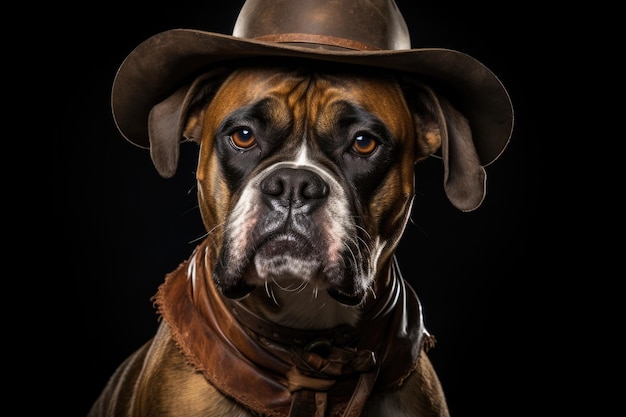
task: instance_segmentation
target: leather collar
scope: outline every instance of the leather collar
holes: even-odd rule
[[[223,393],[262,416],[275,417],[293,417],[303,415],[358,416],[371,392],[399,387],[412,372],[424,343],[432,344],[432,338],[424,328],[420,303],[414,291],[403,280],[394,260],[390,287],[363,316],[358,327],[342,326],[322,331],[306,331],[277,326],[254,314],[237,303],[223,297],[216,288],[212,279],[208,245],[206,240],[196,248],[191,257],[165,278],[154,299],[162,318],[171,328],[174,339],[187,359],[213,385]]]

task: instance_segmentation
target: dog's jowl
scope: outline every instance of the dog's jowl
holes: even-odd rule
[[[449,416],[444,391],[427,355],[435,340],[425,329],[419,299],[403,278],[393,255],[410,215],[414,193],[414,165],[428,156],[440,157],[444,168],[443,186],[452,205],[465,212],[479,208],[485,194],[485,166],[499,156],[510,138],[513,111],[506,91],[497,78],[475,58],[448,49],[411,49],[405,21],[392,0],[343,2],[276,0],[247,0],[239,15],[232,36],[196,30],[177,29],[158,34],[141,43],[123,62],[113,85],[112,106],[118,129],[131,143],[148,148],[157,171],[164,177],[175,175],[181,141],[195,141],[200,148],[197,171],[198,201],[207,236],[156,291],[154,302],[162,319],[156,335],[121,364],[93,406],[89,416]],[[315,12],[321,19],[311,26],[305,18]],[[356,13],[361,24],[353,25]]]

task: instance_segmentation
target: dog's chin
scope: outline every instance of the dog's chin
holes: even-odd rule
[[[332,268],[321,268],[319,263],[312,261],[301,261],[291,258],[279,257],[265,258],[258,256],[248,267],[242,276],[237,277],[232,275],[226,280],[221,279],[218,275],[214,277],[222,294],[226,297],[232,299],[240,299],[246,296],[261,286],[275,286],[281,289],[305,288],[308,284],[319,290],[326,291],[331,298],[344,305],[355,306],[361,303],[365,296],[365,291],[357,288],[354,284],[353,276],[343,269],[336,266]]]

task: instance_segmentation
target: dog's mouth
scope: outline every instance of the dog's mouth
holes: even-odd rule
[[[214,278],[223,294],[229,298],[236,299],[244,297],[260,286],[273,286],[283,289],[303,288],[310,285],[317,291],[326,290],[330,296],[342,304],[357,305],[364,299],[365,291],[361,285],[357,285],[359,273],[355,269],[354,250],[349,251],[350,255],[329,255],[322,242],[316,242],[297,233],[290,232],[271,235],[249,247],[242,263],[236,268],[230,268],[223,255],[215,270]]]
[[[224,295],[230,298],[242,298],[259,287],[265,287],[270,298],[273,289],[309,289],[314,295],[323,290],[340,303],[352,305],[360,303],[365,297],[366,289],[373,277],[371,269],[372,257],[377,251],[367,231],[354,223],[360,217],[354,215],[356,208],[350,203],[343,186],[322,168],[309,166],[305,169],[290,163],[275,164],[253,177],[241,193],[228,218],[217,262],[214,269],[214,280]]]

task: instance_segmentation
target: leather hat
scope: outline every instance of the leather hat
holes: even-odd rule
[[[488,165],[500,155],[509,141],[513,125],[513,109],[507,91],[496,76],[478,60],[462,52],[441,48],[426,48],[412,49],[408,29],[404,18],[394,0],[246,0],[235,23],[232,35],[189,29],[173,29],[156,34],[138,45],[125,59],[117,72],[112,89],[112,110],[117,127],[126,139],[138,146],[149,148],[148,115],[153,106],[161,101],[189,81],[190,77],[233,60],[284,57],[342,63],[404,72],[417,75],[433,81],[446,90],[446,95],[467,118],[472,129],[474,142],[482,165]]]

